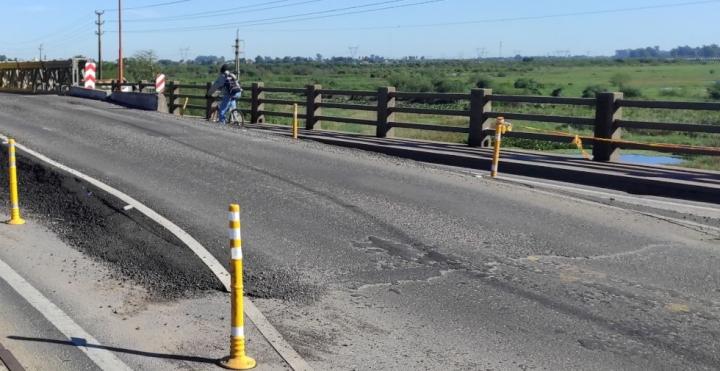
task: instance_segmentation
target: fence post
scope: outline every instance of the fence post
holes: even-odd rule
[[[492,103],[490,98],[492,94],[492,89],[472,89],[470,95],[470,117],[468,141],[468,145],[474,147],[488,147],[491,141],[484,141],[491,133],[490,123],[488,123],[489,118],[487,114],[492,111]]]
[[[263,90],[264,84],[263,82],[256,82],[252,83],[251,90],[251,123],[264,123],[265,121],[264,115],[260,112],[264,111],[264,104],[261,100],[265,98],[265,94]]]
[[[396,87],[381,87],[378,89],[377,100],[377,116],[376,137],[380,138],[384,138],[388,136],[393,136],[393,130],[390,125],[394,120],[394,113],[392,109],[396,106],[396,98],[394,94],[396,91]]]
[[[168,105],[168,109],[171,114],[179,115],[180,111],[180,103],[179,99],[180,88],[176,86],[179,85],[179,81],[169,81],[167,87],[166,91],[168,92],[169,98]]]
[[[209,91],[212,86],[212,82],[208,82],[207,84],[206,82],[205,95],[206,100],[205,109],[205,119],[209,121],[211,117],[212,103],[213,105],[214,100],[213,96],[209,94]]]
[[[622,109],[617,102],[623,99],[623,93],[615,93],[599,93],[596,97],[596,110],[594,134],[596,138],[619,140],[621,137],[621,128],[617,126],[616,121],[622,118]],[[615,144],[606,142],[596,141],[593,145],[593,160],[605,162],[610,161],[619,161],[620,150]]]
[[[315,118],[322,115],[322,111],[318,104],[322,103],[322,94],[318,91],[322,89],[321,85],[315,84],[313,85],[306,85],[306,129],[309,130],[316,128],[320,129],[321,125],[320,121]]]

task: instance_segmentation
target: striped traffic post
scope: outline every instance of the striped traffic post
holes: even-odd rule
[[[232,203],[229,207],[229,233],[231,253],[231,334],[230,355],[221,361],[221,366],[229,369],[240,370],[250,369],[256,367],[256,361],[245,354],[244,318],[243,303],[243,277],[242,254],[241,224],[240,221],[240,206]]]
[[[505,123],[504,117],[497,117],[496,121],[495,132],[495,139],[493,156],[491,170],[491,177],[497,177],[498,171],[500,153],[502,134],[512,130],[512,127],[510,123]]]
[[[15,139],[9,139],[8,142],[9,175],[10,205],[11,203],[11,218],[8,222],[8,224],[15,225],[20,225],[25,224],[25,220],[21,218],[20,213],[17,180]]]
[[[83,77],[84,81],[84,89],[95,89],[96,79],[96,66],[94,62],[89,62],[85,64]]]
[[[165,75],[163,74],[159,74],[156,78],[155,83],[155,87],[156,93],[161,94],[164,92],[165,88]]]

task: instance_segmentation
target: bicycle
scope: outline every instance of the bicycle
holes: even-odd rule
[[[228,120],[226,120],[229,124],[238,126],[244,128],[245,126],[245,114],[243,111],[236,107],[226,114]],[[217,121],[218,117],[218,111],[217,102],[210,107],[212,111],[211,116],[211,121]]]
[[[235,108],[230,111],[228,123],[230,124],[237,125],[240,127],[244,128],[245,126],[245,121],[244,114],[240,109],[236,108]]]

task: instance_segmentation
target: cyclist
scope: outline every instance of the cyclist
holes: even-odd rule
[[[230,67],[226,64],[222,64],[219,75],[208,92],[209,96],[218,90],[222,91],[223,98],[219,107],[218,118],[218,122],[225,124],[227,113],[236,108],[236,100],[241,97],[242,91],[238,80],[236,76],[230,72]]]

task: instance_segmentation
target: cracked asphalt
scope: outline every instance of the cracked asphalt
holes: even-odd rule
[[[625,210],[508,183],[496,182],[406,160],[290,139],[261,131],[219,127],[200,120],[132,110],[108,104],[67,97],[0,94],[0,131],[39,152],[117,187],[184,227],[222,261],[227,260],[226,209],[229,202],[241,203],[248,294],[289,342],[317,369],[628,370],[720,369],[720,238],[716,230],[697,228],[640,213],[629,205]],[[210,273],[190,257],[172,262],[178,269],[202,276]],[[79,249],[87,253],[93,245],[84,240]],[[149,271],[147,277],[154,280],[162,271]],[[184,295],[194,288],[176,287]],[[163,297],[174,298],[163,286]],[[196,280],[211,282],[205,275]]]

